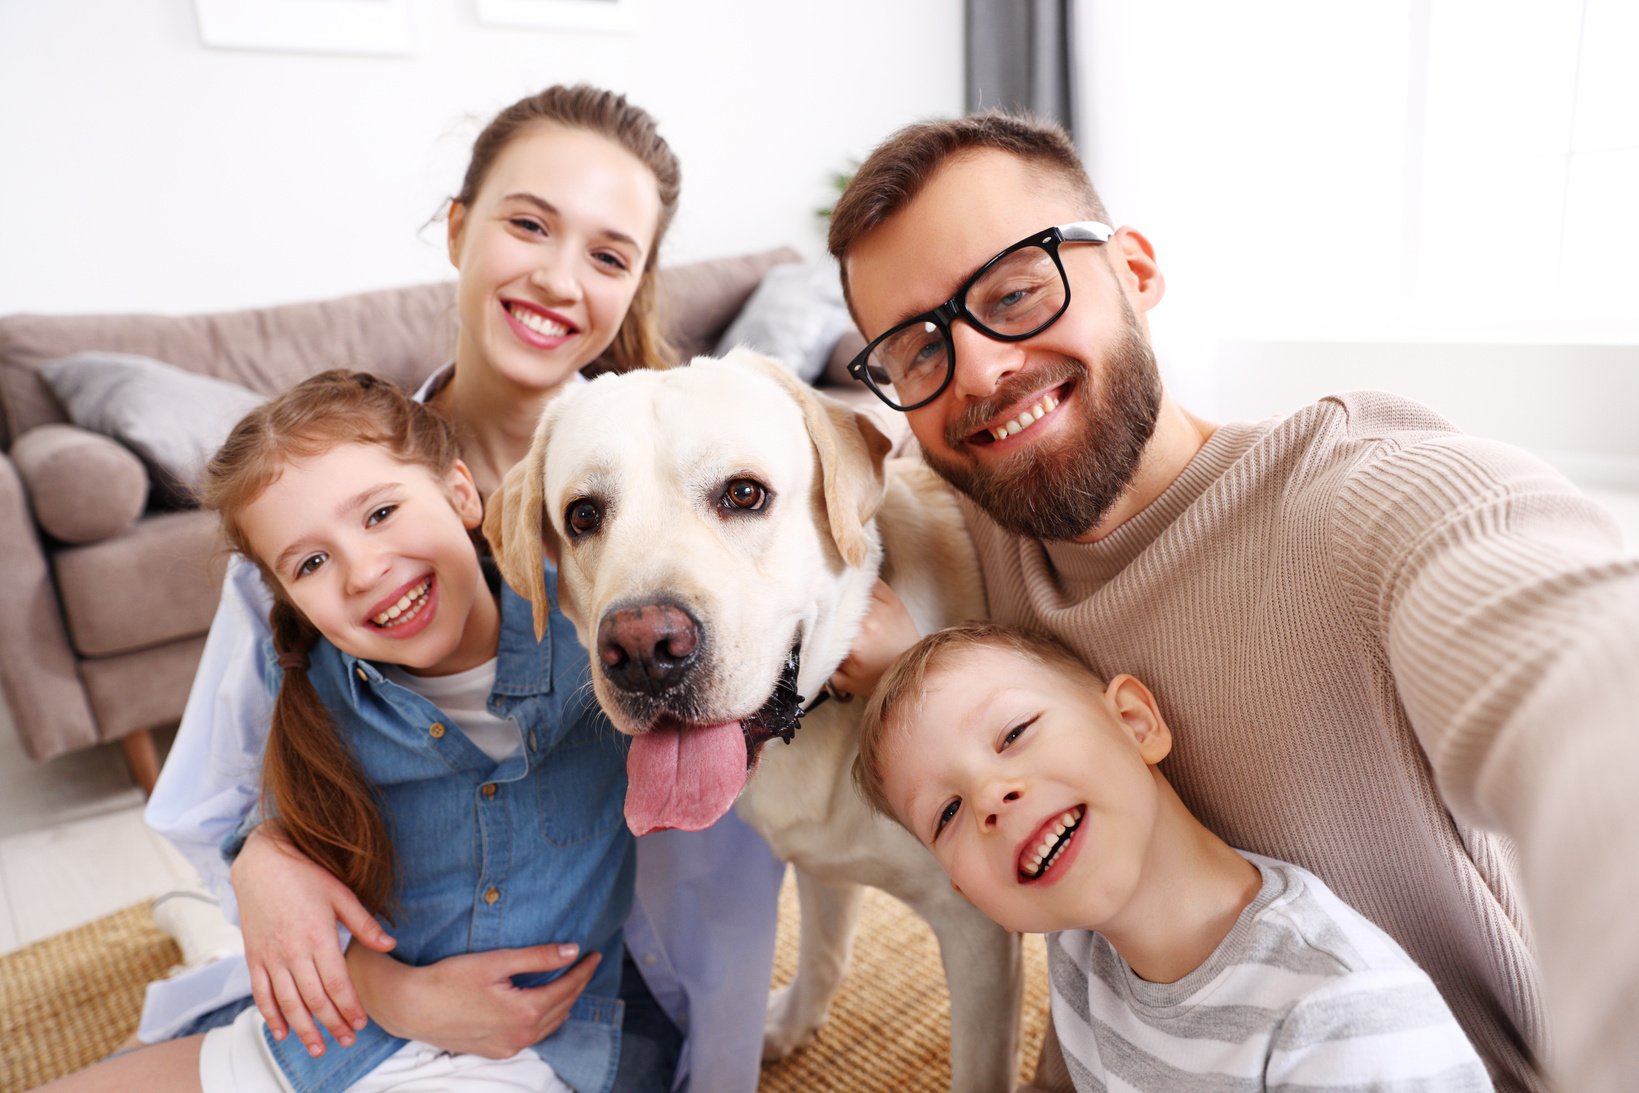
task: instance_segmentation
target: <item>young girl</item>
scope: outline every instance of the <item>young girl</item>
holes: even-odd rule
[[[625,747],[585,688],[586,660],[567,621],[554,612],[545,640],[535,641],[530,605],[485,573],[472,532],[481,523],[482,503],[448,426],[436,413],[373,376],[332,370],[314,377],[245,417],[207,468],[202,501],[220,515],[227,542],[254,565],[274,596],[262,665],[276,704],[263,765],[262,814],[296,849],[340,879],[374,915],[393,924],[398,960],[422,966],[465,952],[560,943],[590,955],[572,971],[586,986],[549,1035],[504,1059],[448,1053],[364,1023],[348,1048],[313,1056],[296,1038],[274,1039],[257,1009],[182,1045],[199,1053],[193,1070],[182,1050],[169,1054],[170,1073],[145,1072],[151,1087],[180,1088],[195,1073],[203,1089],[394,1089],[414,1079],[441,1087],[486,1082],[508,1088],[603,1091],[613,1079],[619,1057],[621,925],[631,906],[636,846],[623,821]],[[121,1081],[123,1067],[151,1067],[138,1051],[80,1076],[99,1085]],[[515,983],[525,990],[546,978],[536,974]]]
[[[623,369],[669,363],[654,308],[658,248],[679,199],[679,166],[650,116],[615,93],[586,87],[553,87],[506,107],[481,133],[449,213],[449,254],[458,272],[458,334],[453,364],[432,377],[419,393],[450,420],[479,492],[487,493],[525,452],[542,405],[588,365]],[[147,812],[148,823],[182,849],[245,932],[246,962],[226,959],[197,973],[186,986],[151,990],[142,1033],[150,1043],[216,1025],[254,995],[276,1038],[293,1032],[310,1051],[327,1051],[320,1027],[345,1046],[367,1014],[404,1035],[454,1051],[508,1054],[531,1042],[573,1001],[577,982],[568,975],[532,992],[512,990],[512,975],[541,967],[541,951],[500,949],[416,967],[382,954],[393,942],[343,885],[265,828],[255,828],[229,875],[219,849],[250,813],[271,710],[256,670],[267,627],[267,596],[252,566],[233,564],[182,723]],[[643,944],[642,978],[629,959],[621,991],[627,1004],[623,1053],[645,1047],[668,1064],[678,1052],[672,1018],[686,1017],[696,1087],[728,1091],[755,1089],[779,868],[757,836],[731,817],[705,833],[644,841],[630,938]],[[355,934],[344,963],[333,925],[338,918]],[[655,1070],[647,1056],[626,1060],[638,1075]]]

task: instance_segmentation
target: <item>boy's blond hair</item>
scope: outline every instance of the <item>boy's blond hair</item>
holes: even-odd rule
[[[865,706],[860,729],[859,748],[852,772],[858,790],[873,809],[908,827],[887,801],[882,781],[882,759],[888,739],[895,729],[919,712],[929,673],[949,662],[958,652],[987,647],[1012,652],[1050,669],[1060,669],[1087,680],[1089,685],[1102,689],[1105,684],[1065,645],[1045,634],[991,622],[968,622],[940,630],[921,639],[892,662]]]

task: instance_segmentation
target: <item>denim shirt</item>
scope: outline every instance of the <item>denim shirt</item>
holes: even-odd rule
[[[626,743],[598,710],[587,683],[588,659],[554,601],[547,635],[536,643],[529,603],[503,586],[496,682],[486,705],[497,717],[512,718],[520,728],[523,748],[496,764],[425,698],[386,679],[375,664],[350,656],[321,640],[310,654],[309,676],[378,796],[397,857],[394,958],[419,967],[459,953],[575,941],[584,955],[600,952],[603,960],[562,1026],[534,1048],[565,1082],[582,1093],[602,1093],[610,1087],[617,1067],[623,1004],[618,1000],[622,953],[621,925],[631,908],[636,844],[623,821]],[[297,1091],[342,1089],[371,1071],[405,1044],[371,1022],[346,1049],[325,1034],[326,1054],[312,1059],[295,1036],[267,1044]],[[540,985],[561,972],[514,977],[520,987]],[[267,678],[279,678],[270,658]]]

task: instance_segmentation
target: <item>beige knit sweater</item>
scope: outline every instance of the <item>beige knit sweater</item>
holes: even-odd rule
[[[1055,632],[1105,676],[1130,671],[1152,687],[1174,732],[1174,752],[1162,767],[1199,818],[1234,846],[1302,864],[1396,938],[1435,980],[1502,1089],[1542,1089],[1549,1011],[1555,1022],[1550,1068],[1567,1092],[1627,1088],[1639,1077],[1639,793],[1639,562],[1624,560],[1614,522],[1543,463],[1510,447],[1461,435],[1430,411],[1397,396],[1368,392],[1328,398],[1282,421],[1220,427],[1175,483],[1143,511],[1096,544],[1046,544],[1009,535],[965,501],[994,617]],[[1529,906],[1550,1003],[1545,1007],[1525,909]]]

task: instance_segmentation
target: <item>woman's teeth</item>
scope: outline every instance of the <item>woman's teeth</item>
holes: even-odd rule
[[[1058,401],[1050,395],[1044,395],[1041,401],[1004,425],[990,430],[995,440],[1000,441],[1024,431],[1058,406]]]
[[[1070,835],[1076,830],[1085,813],[1085,806],[1077,806],[1058,817],[1050,830],[1045,833],[1039,845],[1030,853],[1026,855],[1020,870],[1021,874],[1028,879],[1037,879],[1050,867],[1064,846],[1068,844]]]
[[[559,337],[569,333],[569,329],[564,325],[553,321],[539,314],[522,307],[509,307],[509,312],[514,319],[536,333],[549,337]]]
[[[430,587],[430,577],[423,580],[410,590],[396,603],[375,617],[372,621],[378,626],[385,628],[403,624],[416,616],[425,604],[428,591]]]

